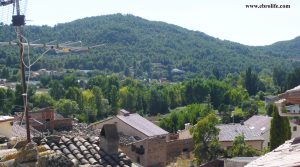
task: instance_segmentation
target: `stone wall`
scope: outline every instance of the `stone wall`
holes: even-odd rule
[[[179,139],[175,140],[171,140],[167,142],[167,162],[170,162],[176,159],[176,158],[184,153],[189,154],[189,152],[193,151],[194,147],[193,140],[191,139]]]
[[[263,148],[263,144],[264,140],[251,140],[249,141],[245,141],[246,144],[251,146],[256,149],[261,151]],[[223,149],[227,149],[227,148],[232,146],[233,145],[233,141],[220,141],[221,146]]]
[[[57,130],[71,130],[72,128],[72,124],[73,120],[70,118],[67,118],[63,119],[54,120],[49,124],[52,124],[54,129]]]
[[[167,146],[165,137],[152,137],[154,138],[150,138],[126,145],[120,146],[120,149],[130,157],[132,161],[140,164],[146,167],[162,167],[166,166],[167,158]]]

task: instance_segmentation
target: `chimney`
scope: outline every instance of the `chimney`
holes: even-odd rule
[[[128,116],[130,115],[130,112],[124,109],[122,109],[119,111],[119,115]]]
[[[186,123],[184,124],[185,126],[185,130],[188,130],[190,127],[190,123]]]
[[[111,155],[113,154],[117,154],[118,152],[119,140],[119,136],[117,130],[117,126],[114,124],[104,124],[102,128],[100,134],[100,148],[107,153]]]

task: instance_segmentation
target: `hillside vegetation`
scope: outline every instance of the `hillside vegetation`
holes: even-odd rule
[[[150,21],[131,15],[114,14],[110,15],[93,17],[76,20],[70,23],[58,24],[53,27],[45,26],[26,26],[24,30],[25,35],[31,42],[39,38],[41,43],[45,43],[56,40],[60,43],[71,41],[82,41],[84,45],[89,46],[100,44],[105,44],[104,46],[96,48],[84,53],[73,53],[65,55],[58,55],[54,52],[50,52],[39,62],[33,67],[33,71],[42,68],[55,70],[62,69],[80,69],[89,70],[98,69],[106,74],[113,73],[122,73],[136,77],[151,78],[167,78],[171,80],[180,80],[185,79],[179,75],[174,75],[173,69],[183,70],[186,76],[193,76],[193,74],[201,74],[208,77],[212,74],[222,77],[226,74],[244,71],[249,67],[258,72],[262,71],[270,74],[274,66],[280,66],[285,67],[287,63],[297,62],[300,48],[299,37],[292,41],[275,43],[274,45],[262,47],[252,47],[233,42],[220,40],[207,35],[201,32],[188,30],[177,26],[160,22]],[[18,57],[17,50],[12,47],[0,47],[0,64],[10,67],[18,68]],[[7,41],[15,39],[13,28],[7,25],[0,26],[0,41]],[[35,49],[31,52],[36,56],[43,52],[41,49]]]

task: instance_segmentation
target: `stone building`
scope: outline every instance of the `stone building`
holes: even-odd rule
[[[120,144],[120,149],[130,157],[132,161],[136,162],[141,165],[147,167],[162,167],[166,166],[167,160],[167,155],[166,151],[167,149],[166,138],[164,137],[152,137],[145,139],[141,140],[131,143],[124,145]]]
[[[236,137],[243,134],[244,135],[246,144],[247,144],[253,147],[258,150],[262,150],[263,149],[263,145],[264,139],[260,134],[255,131],[252,130],[247,126],[239,124],[222,124],[224,125],[219,125],[216,127],[220,129],[219,136],[218,136],[220,144],[223,149],[227,149],[233,146],[233,142],[235,138]],[[189,129],[185,129],[180,132],[179,133],[180,138],[185,139],[186,141],[187,142],[192,142],[192,136],[190,133]],[[193,148],[193,145],[190,143],[190,148]],[[191,139],[189,140],[186,139]]]
[[[259,134],[264,138],[263,147],[264,148],[269,146],[270,138],[270,133],[271,123],[272,117],[260,115],[254,115],[244,122],[244,125],[248,126],[249,128]],[[299,137],[300,137],[300,129],[299,122],[296,120],[298,119],[291,119],[290,122],[292,138]]]
[[[51,131],[55,129],[56,130],[71,130],[72,128],[72,119],[70,118],[65,118],[55,112],[53,108],[44,108],[37,111],[31,112],[29,112],[29,117],[30,125],[35,129],[41,131],[47,131],[47,130]],[[20,114],[17,118],[17,120],[21,120],[21,116]]]
[[[156,125],[136,113],[132,114],[125,110],[121,110],[117,116],[90,125],[88,129],[94,130],[99,129],[103,129],[105,124],[115,124],[117,128],[118,132],[121,136],[120,140],[123,140],[120,144],[121,150],[129,156],[133,162],[136,162],[146,167],[154,167],[165,166],[167,162],[167,144],[168,132],[162,129]]]

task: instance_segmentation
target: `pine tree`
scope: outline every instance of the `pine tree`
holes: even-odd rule
[[[251,67],[250,67],[246,70],[245,83],[245,87],[249,94],[250,95],[255,95],[257,93],[258,89],[258,78],[257,74],[253,73]]]
[[[291,133],[289,121],[287,117],[281,117],[278,112],[277,108],[274,104],[273,107],[273,111],[271,123],[270,138],[270,150],[272,150],[276,148],[280,145],[284,143],[285,141],[290,139],[291,137]]]

